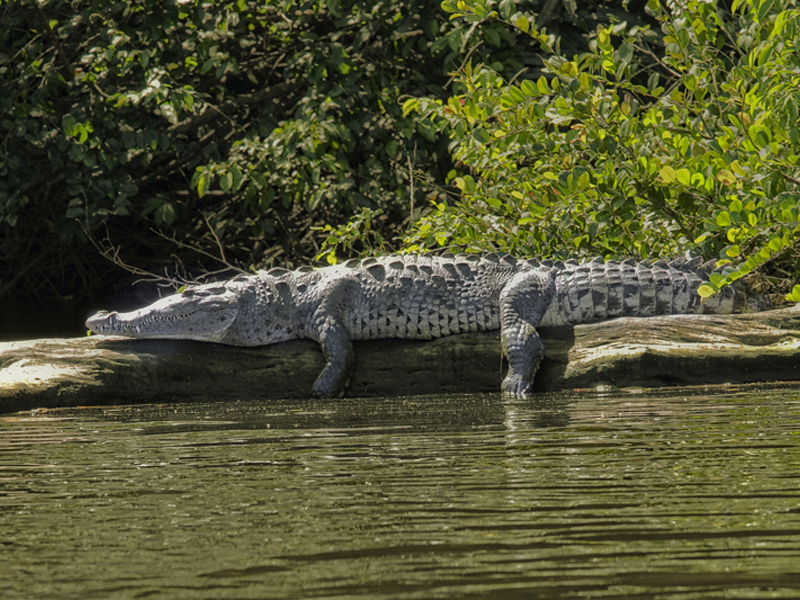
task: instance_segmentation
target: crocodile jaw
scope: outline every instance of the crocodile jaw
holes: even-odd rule
[[[185,292],[164,298],[140,310],[124,313],[100,311],[86,321],[86,325],[94,334],[115,335],[138,338],[168,339],[172,338],[216,342],[221,341],[239,313],[239,297],[223,287],[201,295],[196,290],[202,290],[202,286]]]

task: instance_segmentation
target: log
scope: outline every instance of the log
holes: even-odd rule
[[[240,348],[208,343],[176,340],[135,340],[116,337],[95,336],[72,339],[47,339],[0,343],[0,413],[55,407],[137,403],[194,402],[308,397],[323,364],[323,356],[317,343],[301,340],[255,348]],[[547,350],[533,388],[538,392],[577,389],[702,385],[800,380],[800,310],[793,308],[746,315],[681,315],[647,318],[627,318],[573,327],[539,328]],[[452,335],[434,341],[383,340],[355,342],[356,367],[347,392],[347,397],[396,396],[450,393],[499,393],[504,369],[498,331]]]

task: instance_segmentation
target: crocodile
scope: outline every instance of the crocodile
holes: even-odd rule
[[[344,394],[354,363],[353,340],[396,338],[428,340],[458,333],[499,329],[503,353],[508,362],[508,371],[502,383],[502,392],[520,397],[528,395],[545,349],[535,327],[588,323],[619,317],[644,317],[673,314],[751,312],[769,309],[769,302],[737,282],[702,302],[697,290],[714,269],[714,262],[703,263],[700,258],[650,261],[576,260],[560,261],[525,259],[491,253],[484,254],[398,255],[352,260],[332,266],[313,269],[307,267],[292,271],[279,268],[250,275],[241,275],[223,282],[192,286],[137,311],[122,313],[100,311],[85,322],[92,333],[143,338],[174,338],[207,341],[236,346],[261,346],[304,337],[319,342],[326,362],[312,389],[319,396]]]

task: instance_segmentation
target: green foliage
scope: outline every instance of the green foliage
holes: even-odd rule
[[[364,207],[357,215],[353,217],[345,224],[335,228],[329,224],[316,229],[327,234],[321,245],[321,252],[316,256],[317,261],[323,259],[329,264],[334,264],[338,262],[337,250],[341,248],[344,254],[355,254],[367,252],[374,254],[382,252],[386,249],[386,242],[379,232],[373,229],[373,225],[382,214],[380,210],[373,210]]]
[[[172,265],[173,255],[190,266],[223,246],[231,260],[246,264],[304,261],[315,254],[326,233],[311,227],[330,222],[334,227],[366,208],[391,217],[379,222],[389,235],[405,220],[416,193],[421,204],[427,187],[443,183],[438,175],[451,167],[445,143],[430,120],[402,113],[399,99],[404,95],[444,94],[444,84],[462,49],[471,46],[475,56],[509,71],[521,68],[511,42],[516,34],[496,26],[486,36],[505,47],[491,59],[471,25],[443,20],[440,9],[424,1],[288,0],[183,1],[179,2],[86,0],[9,1],[0,5],[0,257],[0,273],[21,274],[0,282],[0,297],[17,289],[70,292],[97,279],[108,269],[88,267],[98,257],[84,235],[110,239],[128,261],[151,269]],[[409,158],[416,167],[417,186],[412,185]]]
[[[800,141],[797,116],[800,109],[800,13],[789,0],[734,2],[730,13],[717,1],[660,2],[649,0],[648,11],[662,24],[660,33],[647,26],[618,23],[598,27],[587,52],[569,59],[554,53],[546,59],[542,75],[510,81],[487,64],[471,64],[458,74],[456,94],[448,99],[410,98],[403,105],[405,115],[415,112],[431,120],[451,138],[450,151],[460,167],[447,177],[462,193],[456,203],[439,202],[428,216],[419,221],[406,239],[409,248],[464,247],[507,250],[531,255],[606,255],[643,256],[698,253],[732,266],[702,291],[708,295],[789,248],[799,238]],[[548,52],[554,40],[534,27],[534,17],[517,12],[506,2],[463,0],[441,4],[455,18],[482,25],[499,23],[526,32]]]

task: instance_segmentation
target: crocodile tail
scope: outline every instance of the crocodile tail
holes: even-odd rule
[[[708,279],[708,269],[700,259],[665,261],[640,261],[628,260],[621,262],[596,259],[585,263],[556,263],[553,267],[558,269],[555,298],[542,323],[552,325],[586,323],[619,317],[648,316],[697,313],[726,313],[764,310],[765,300],[751,293],[742,285],[730,286],[703,303],[696,290]]]

